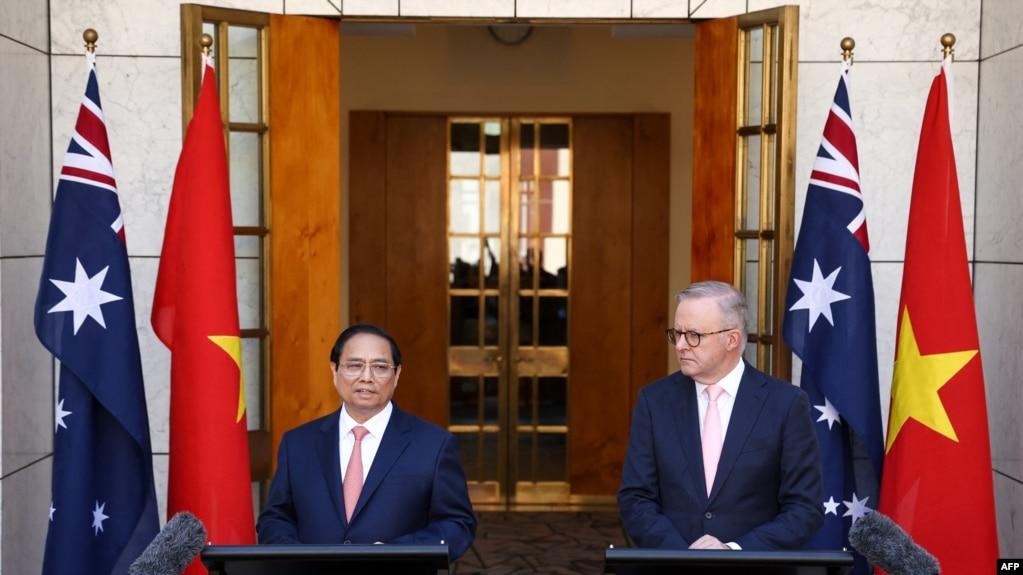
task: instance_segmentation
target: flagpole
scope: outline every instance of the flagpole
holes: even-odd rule
[[[942,48],[944,58],[952,58],[954,53],[954,46],[956,42],[956,38],[954,34],[950,33],[946,33],[941,36],[940,41]]]
[[[83,33],[82,37],[85,42],[85,46],[87,53],[94,54],[98,38],[98,34],[95,30],[91,28],[87,28]]]
[[[847,65],[851,66],[853,62],[853,51],[855,47],[855,40],[851,37],[845,37],[840,41],[840,46],[842,50],[842,60],[847,63]]]

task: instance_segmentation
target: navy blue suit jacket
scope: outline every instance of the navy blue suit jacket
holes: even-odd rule
[[[633,415],[629,442],[618,500],[624,528],[639,547],[684,549],[704,534],[713,535],[723,542],[736,542],[745,550],[797,549],[807,542],[823,523],[823,486],[819,450],[807,395],[797,387],[767,376],[747,364],[735,399],[711,493],[707,495],[702,454],[695,381],[677,372],[642,388]]]
[[[339,410],[287,432],[279,447],[277,469],[270,488],[268,502],[257,523],[259,543],[348,544],[371,544],[377,542],[404,544],[447,544],[451,558],[457,559],[472,545],[476,528],[476,521],[468,496],[466,483],[452,435],[448,431],[401,411],[395,406],[368,474],[351,522],[347,522],[343,501],[339,446]]]

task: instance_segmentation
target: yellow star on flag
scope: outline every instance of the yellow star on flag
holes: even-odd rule
[[[939,395],[938,391],[978,353],[977,349],[953,352],[921,355],[907,306],[903,311],[902,321],[898,339],[892,390],[892,400],[886,449],[887,453],[906,422],[911,418],[941,435],[958,442],[958,438]]]
[[[244,389],[244,378],[241,365],[241,344],[240,337],[236,336],[208,336],[211,341],[226,352],[234,361],[238,367],[239,371],[239,389],[238,404],[236,418],[236,423],[240,422],[245,412],[246,407]]]

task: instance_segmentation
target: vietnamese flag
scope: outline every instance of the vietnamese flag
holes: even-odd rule
[[[252,544],[255,540],[244,390],[241,374],[241,347],[236,292],[234,244],[227,162],[215,74],[210,60],[204,56],[204,75],[195,112],[188,126],[175,175],[153,305],[152,324],[157,336],[171,351],[170,453],[169,457],[168,518],[180,511],[191,511],[205,524],[212,544]],[[188,572],[205,574],[205,568],[196,560]]]
[[[943,572],[954,575],[990,572],[996,564],[998,549],[984,383],[967,256],[949,117],[949,80],[951,59],[947,57],[930,90],[922,124],[910,208],[889,419],[879,510],[893,518],[921,545],[937,557]]]

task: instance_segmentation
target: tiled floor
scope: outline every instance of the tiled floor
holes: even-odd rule
[[[553,575],[598,574],[602,572],[603,552],[610,544],[619,547],[626,546],[625,537],[616,511],[595,512],[478,512],[479,524],[474,545],[452,568],[451,575],[499,575],[544,574]]]

